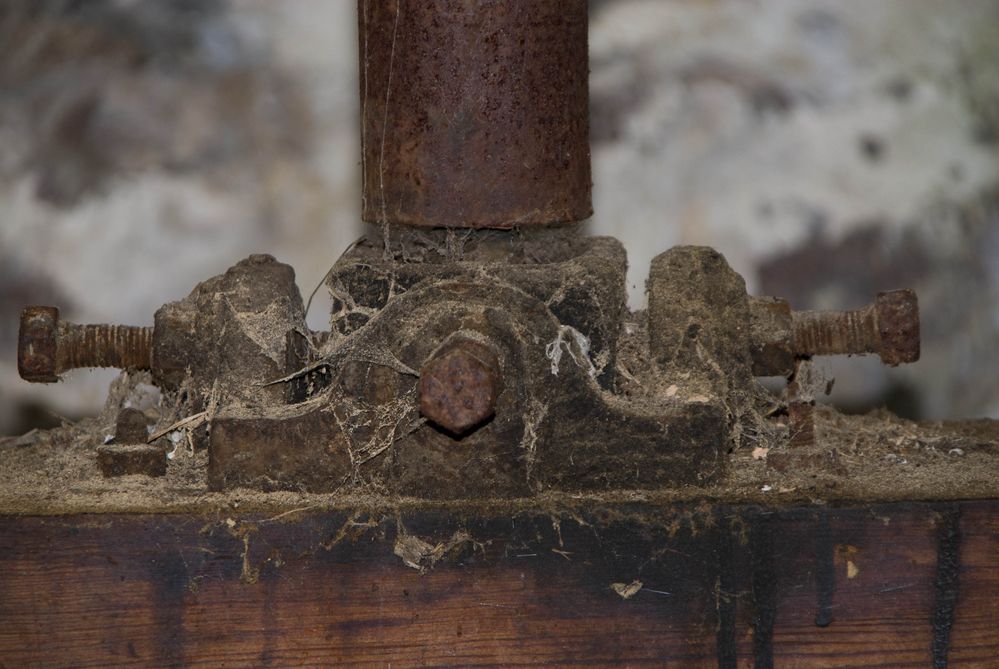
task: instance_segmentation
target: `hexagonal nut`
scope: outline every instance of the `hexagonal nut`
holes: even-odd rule
[[[59,310],[53,307],[35,306],[24,309],[21,315],[18,340],[18,370],[21,377],[29,382],[42,383],[53,383],[59,380],[57,354],[57,334],[59,319]]]
[[[917,295],[911,290],[895,290],[879,293],[875,302],[875,307],[879,339],[879,355],[883,363],[890,366],[918,361],[920,354],[920,325]]]
[[[480,425],[494,414],[500,383],[498,362],[495,353],[486,345],[467,339],[461,339],[445,347],[423,366],[419,383],[419,403],[421,413],[431,422],[455,435],[463,435]]]

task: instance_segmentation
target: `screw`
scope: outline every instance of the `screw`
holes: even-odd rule
[[[58,308],[51,307],[28,307],[21,315],[18,345],[18,369],[22,378],[30,382],[51,383],[58,381],[60,374],[72,369],[95,367],[150,369],[153,328],[111,325],[78,325],[60,320]]]
[[[465,338],[460,338],[447,345],[426,363],[421,371],[419,386],[419,401],[421,413],[429,420],[452,434],[461,435],[468,433],[494,414],[500,382],[499,367],[495,353],[487,345]]]
[[[918,361],[920,354],[920,332],[918,302],[915,293],[910,290],[898,290],[879,293],[874,303],[862,309],[851,311],[805,311],[792,313],[792,346],[794,354],[799,356],[877,353],[884,364],[892,366]]]

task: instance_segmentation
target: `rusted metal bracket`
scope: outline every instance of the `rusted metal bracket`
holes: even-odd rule
[[[245,486],[335,490],[347,485],[377,485],[402,494],[433,498],[528,495],[544,489],[579,490],[638,488],[709,479],[720,472],[725,435],[724,410],[718,398],[666,403],[657,407],[631,405],[607,390],[610,369],[600,369],[613,359],[624,308],[624,255],[614,240],[594,239],[577,244],[578,252],[557,262],[521,264],[472,262],[405,264],[377,260],[377,248],[362,243],[335,267],[330,280],[335,300],[333,347],[316,363],[329,368],[330,385],[296,407],[250,417],[222,412],[213,420],[209,480],[212,487]]]
[[[165,390],[187,389],[191,410],[202,410],[219,397],[209,421],[209,485],[216,490],[235,486],[327,492],[364,485],[416,497],[522,496],[553,488],[562,491],[649,488],[710,481],[721,472],[747,396],[758,390],[754,375],[791,373],[783,366],[812,354],[876,352],[889,360],[912,359],[918,350],[918,310],[909,292],[889,293],[861,312],[795,315],[781,300],[749,298],[743,281],[715,250],[678,246],[655,259],[649,283],[649,355],[666,379],[700,391],[671,397],[664,389],[651,401],[634,402],[616,392],[614,365],[625,314],[625,255],[616,240],[576,239],[553,258],[490,261],[496,248],[487,243],[465,260],[416,263],[383,259],[376,243],[363,241],[335,265],[328,280],[334,303],[330,332],[319,337],[309,332],[291,268],[265,256],[254,256],[198,286],[188,298],[161,308],[151,335],[153,376]],[[26,318],[29,328],[21,334],[58,342],[65,325]],[[135,359],[109,342],[110,359]],[[312,380],[294,394],[285,390],[305,378]],[[852,335],[835,342],[844,321]]]

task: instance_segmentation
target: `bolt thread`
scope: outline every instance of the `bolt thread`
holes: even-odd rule
[[[878,353],[880,348],[880,339],[874,307],[869,307],[861,310],[839,312],[835,311],[815,311],[793,312],[792,317],[792,345],[794,354],[800,356]]]
[[[102,324],[98,325],[79,325],[63,322],[60,326],[60,334],[58,350],[59,372],[71,369],[95,367],[150,369],[153,334],[153,328]]]

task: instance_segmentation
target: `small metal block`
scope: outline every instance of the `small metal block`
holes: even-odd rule
[[[143,412],[134,408],[124,408],[119,411],[116,423],[115,443],[120,444],[145,444],[148,436],[148,420]]]
[[[116,423],[115,443],[102,445],[97,449],[98,464],[104,476],[109,477],[138,474],[152,476],[163,476],[166,472],[166,459],[164,450],[160,447],[146,444],[148,433],[147,426],[148,422],[144,412],[134,408],[124,408],[119,411]]]
[[[163,449],[157,446],[141,444],[109,444],[98,447],[97,452],[98,464],[104,477],[113,477],[127,475],[133,475],[162,476],[166,474],[167,461]]]

